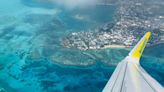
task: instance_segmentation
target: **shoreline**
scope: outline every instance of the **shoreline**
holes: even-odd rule
[[[107,45],[102,48],[102,49],[111,48],[129,48],[134,46],[130,46],[120,45]]]
[[[131,48],[135,46],[131,46],[119,45],[107,45],[101,48],[101,49],[114,48],[121,48],[119,49],[124,48]],[[162,43],[157,43],[152,45],[148,45],[147,47],[151,47],[156,46],[162,44],[164,44],[164,42],[160,42]]]

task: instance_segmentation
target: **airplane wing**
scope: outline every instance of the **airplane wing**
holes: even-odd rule
[[[161,85],[146,72],[140,65],[139,61],[143,51],[148,41],[151,34],[150,32],[147,32],[144,36],[137,44],[132,50],[126,58],[119,63],[115,70],[110,79],[107,83],[104,89],[103,88],[103,92],[164,92],[164,89],[162,85]]]

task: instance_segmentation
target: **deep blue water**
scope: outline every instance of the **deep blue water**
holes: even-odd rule
[[[87,31],[89,29],[93,30],[97,27],[104,24],[113,20],[112,18],[114,14],[113,15],[115,8],[114,6],[85,6],[85,8],[83,7],[76,7],[69,9],[69,7],[59,5],[55,3],[41,2],[33,0],[22,0],[22,3],[27,6],[29,7],[38,8],[52,9],[56,9],[60,11],[62,11],[58,14],[57,18],[59,18],[67,28],[68,29],[78,31],[82,31],[80,30]]]
[[[110,77],[119,61],[121,60],[128,54],[129,50],[125,49],[106,49],[100,50],[82,51],[75,49],[68,49],[61,47],[60,42],[63,36],[75,31],[94,31],[98,26],[102,25],[107,22],[113,21],[113,17],[115,10],[115,6],[89,6],[84,8],[78,7],[71,9],[67,9],[67,7],[60,6],[52,3],[38,2],[38,0],[14,0],[10,1],[2,0],[0,2],[0,64],[0,88],[2,88],[8,92],[101,92],[104,86]],[[142,58],[141,59],[141,65],[156,79],[164,86],[164,61],[163,44],[155,46],[146,49]]]
[[[163,50],[164,44],[158,44],[158,45],[151,47],[145,49],[144,55],[141,59],[141,64],[148,73],[153,77],[160,83],[164,86],[164,48]]]

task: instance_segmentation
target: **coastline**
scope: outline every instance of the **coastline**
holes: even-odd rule
[[[114,48],[131,48],[135,46],[131,46],[119,45],[106,45],[100,49]],[[157,43],[152,45],[148,45],[147,47],[151,47],[156,46],[162,44],[164,44],[163,42],[159,42],[161,43]]]
[[[101,49],[112,48],[130,48],[134,46],[130,46],[120,45],[106,45]]]

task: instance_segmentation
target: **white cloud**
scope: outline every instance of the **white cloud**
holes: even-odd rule
[[[52,9],[38,8],[31,8],[31,13],[36,14],[45,14],[54,15],[60,13],[61,11],[56,9]]]
[[[84,7],[85,9],[86,6],[90,6],[95,5],[97,0],[48,0],[51,1],[57,4],[65,6],[66,8],[70,8],[70,9],[78,7]]]
[[[74,17],[74,18],[79,20],[83,20],[87,19],[86,16],[83,16],[79,14],[76,14]]]

